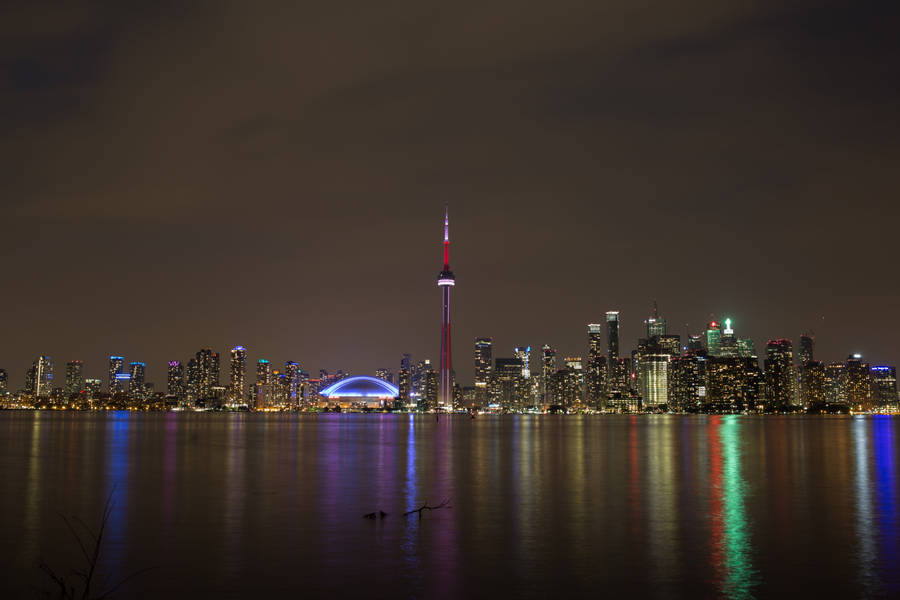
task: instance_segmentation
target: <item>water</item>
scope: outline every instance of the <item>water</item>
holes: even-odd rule
[[[115,504],[107,525],[100,571],[110,585],[140,569],[153,568],[124,584],[120,597],[152,598],[317,596],[453,598],[487,596],[518,597],[628,595],[636,597],[770,597],[788,594],[864,597],[900,595],[900,417],[594,416],[518,416],[462,418],[398,415],[348,415],[0,412],[0,530],[1,598],[31,597],[52,587],[36,566],[41,558],[61,573],[81,566],[77,546],[60,515],[76,516],[95,526],[110,492]],[[404,518],[403,511],[448,499],[453,507]],[[383,520],[363,520],[362,515],[380,509],[390,514]]]

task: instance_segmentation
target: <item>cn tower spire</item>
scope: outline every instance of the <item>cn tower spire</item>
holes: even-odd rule
[[[451,411],[453,407],[451,349],[450,312],[450,290],[455,284],[455,277],[449,266],[449,212],[448,205],[445,205],[443,252],[443,268],[438,277],[438,285],[441,290],[442,298],[442,313],[441,340],[439,372],[439,394],[437,410]]]

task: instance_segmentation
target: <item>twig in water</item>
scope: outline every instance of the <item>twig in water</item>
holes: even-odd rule
[[[449,504],[449,499],[445,499],[444,501],[439,504],[435,506],[430,506],[425,503],[420,508],[411,510],[403,514],[403,516],[407,516],[417,512],[420,519],[422,515],[422,511],[427,510],[434,510],[448,508],[452,508]]]

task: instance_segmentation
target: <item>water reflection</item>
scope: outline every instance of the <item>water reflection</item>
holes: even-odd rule
[[[898,527],[897,478],[895,463],[895,449],[893,433],[893,425],[890,417],[876,415],[872,420],[873,447],[876,483],[878,529],[880,543],[878,548],[883,582],[886,589],[881,590],[895,597],[900,589],[900,577],[897,573],[897,566],[900,562],[900,527]]]
[[[413,510],[418,500],[418,492],[416,460],[415,415],[410,413],[407,426],[406,471],[404,491],[404,502],[406,511]],[[409,517],[406,521],[402,541],[402,549],[406,567],[407,575],[412,587],[417,589],[421,578],[418,548],[418,539],[419,519]]]
[[[731,415],[723,417],[714,416],[710,419],[711,465],[711,491],[713,495],[711,506],[713,521],[713,559],[721,595],[731,598],[750,598],[756,582],[756,574],[752,565],[752,550],[744,499],[747,487],[741,473],[741,416]]]
[[[127,516],[129,484],[129,446],[130,412],[122,411],[113,414],[107,424],[109,441],[106,453],[108,458],[107,467],[107,495],[112,498],[112,504],[104,535],[109,548],[106,565],[113,580],[119,581],[123,578],[122,571],[123,555],[126,545],[126,536],[125,527]]]

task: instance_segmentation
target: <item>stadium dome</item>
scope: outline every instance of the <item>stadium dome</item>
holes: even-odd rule
[[[390,383],[379,378],[368,376],[351,376],[331,385],[319,392],[322,397],[330,399],[393,399],[399,395],[399,389]]]

